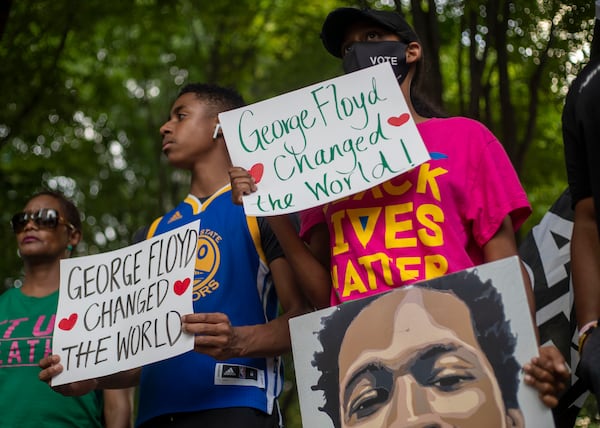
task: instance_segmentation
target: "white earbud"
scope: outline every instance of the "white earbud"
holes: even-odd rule
[[[221,127],[220,123],[217,123],[215,127],[215,129],[213,135],[213,139],[215,139],[217,138],[219,134],[219,129],[220,131]]]

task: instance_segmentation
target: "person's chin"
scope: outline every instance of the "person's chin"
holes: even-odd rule
[[[178,169],[189,169],[189,159],[184,159],[179,155],[170,151],[166,151],[162,153],[166,156],[166,157],[169,164],[171,166]]]

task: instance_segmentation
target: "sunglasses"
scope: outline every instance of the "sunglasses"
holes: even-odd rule
[[[16,234],[22,232],[29,221],[33,221],[37,227],[47,229],[55,229],[59,224],[63,224],[70,229],[75,229],[75,227],[69,222],[59,215],[58,211],[54,209],[42,209],[35,212],[23,212],[15,214],[10,221],[13,231]]]

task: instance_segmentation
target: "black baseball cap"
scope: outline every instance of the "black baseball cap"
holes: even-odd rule
[[[370,9],[361,9],[349,7],[344,7],[333,10],[325,19],[320,36],[324,45],[328,52],[337,57],[342,58],[341,46],[348,28],[357,21],[368,20],[373,21],[377,24],[399,35],[402,41],[407,42],[418,41],[418,37],[412,28],[401,15],[396,12]]]

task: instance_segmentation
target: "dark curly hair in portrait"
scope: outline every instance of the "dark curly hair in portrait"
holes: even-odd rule
[[[490,280],[482,282],[476,270],[459,272],[448,277],[440,277],[424,283],[413,284],[414,287],[420,287],[453,294],[467,305],[471,313],[472,326],[479,345],[490,363],[499,384],[506,409],[518,409],[517,390],[518,392],[520,366],[513,354],[516,346],[516,339],[510,328],[510,322],[506,319],[501,296]],[[317,334],[324,351],[315,353],[312,363],[321,373],[317,383],[312,390],[322,390],[325,398],[325,406],[318,408],[330,417],[335,427],[340,427],[339,379],[338,356],[347,328],[356,316],[371,303],[387,293],[360,300],[346,303],[335,308],[334,312],[321,320],[323,327]]]

